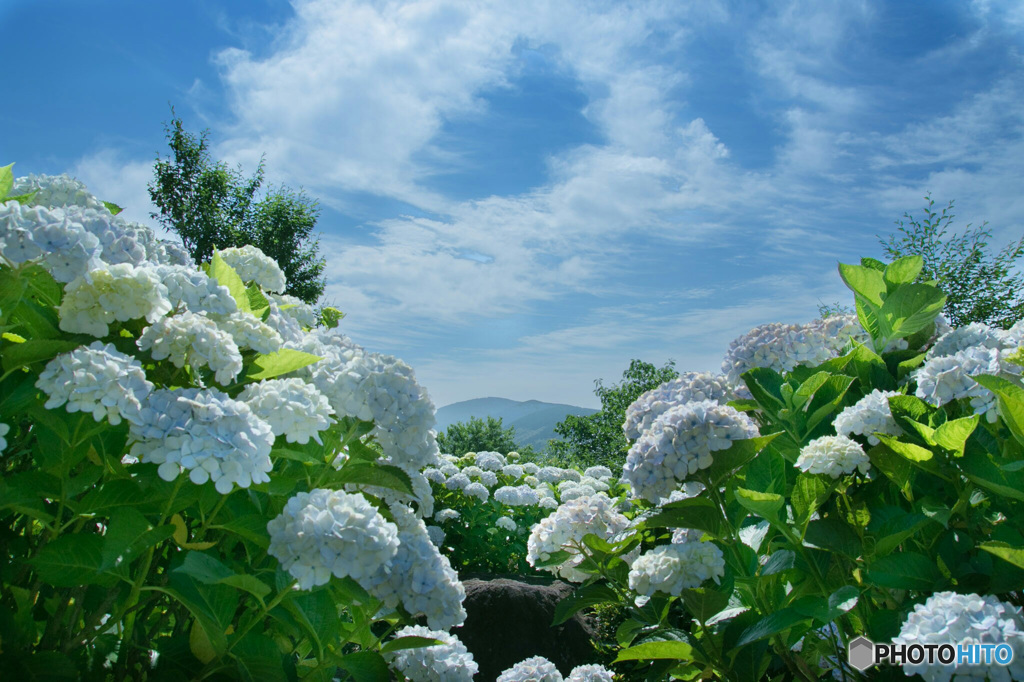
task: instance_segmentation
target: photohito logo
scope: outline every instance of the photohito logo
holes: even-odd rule
[[[848,643],[848,662],[854,668],[861,671],[882,663],[897,665],[909,664],[916,665],[923,663],[931,665],[937,664],[954,667],[960,665],[989,665],[994,664],[1007,666],[1013,661],[1014,653],[1010,645],[1005,643],[995,644],[970,644],[966,643],[952,644],[876,644],[861,635]]]

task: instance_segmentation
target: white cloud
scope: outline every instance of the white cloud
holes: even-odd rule
[[[127,160],[116,150],[107,148],[77,159],[69,174],[85,183],[92,194],[103,200],[117,204],[124,209],[121,216],[130,221],[139,222],[150,226],[160,238],[169,238],[169,233],[150,217],[150,213],[157,211],[149,196],[147,185],[153,179],[153,161],[143,161]]]

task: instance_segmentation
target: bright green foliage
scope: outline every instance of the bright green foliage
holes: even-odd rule
[[[460,457],[470,452],[489,451],[503,453],[517,451],[529,460],[537,455],[531,446],[520,448],[515,442],[515,427],[503,428],[501,419],[487,416],[486,420],[474,417],[470,418],[469,422],[458,422],[451,425],[437,436],[438,446],[442,452]]]
[[[572,465],[582,468],[597,465],[604,465],[616,470],[621,469],[629,449],[629,444],[622,429],[627,408],[643,393],[677,377],[673,360],[661,368],[634,358],[623,374],[622,381],[611,386],[604,386],[602,380],[596,380],[595,394],[600,399],[602,407],[600,411],[586,416],[568,415],[566,419],[555,426],[555,431],[562,439],[549,441],[548,449],[553,459],[565,466]]]
[[[264,198],[257,200],[257,194],[264,180],[264,165],[262,159],[251,179],[244,179],[241,174],[210,158],[206,130],[197,137],[184,130],[182,120],[175,117],[165,130],[172,157],[165,160],[158,158],[154,167],[154,180],[148,187],[152,201],[160,210],[151,216],[177,235],[197,263],[208,260],[215,249],[253,244],[279,263],[289,284],[286,292],[312,304],[320,298],[325,285],[323,274],[325,260],[319,256],[319,240],[313,233],[319,213],[319,206],[301,191],[295,192],[286,187],[268,191]]]
[[[923,259],[921,272],[915,277],[918,282],[935,280],[946,296],[943,313],[954,328],[974,322],[981,322],[1006,329],[1024,317],[1024,276],[1014,268],[1024,255],[1024,237],[994,254],[988,248],[992,233],[984,225],[972,229],[969,224],[962,233],[947,234],[954,218],[952,201],[939,213],[933,210],[934,201],[927,195],[923,221],[914,219],[910,214],[904,214],[905,220],[896,221],[899,233],[880,240],[887,256],[895,258],[916,254]]]

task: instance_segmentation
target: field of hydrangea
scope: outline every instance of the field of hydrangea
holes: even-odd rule
[[[951,330],[940,315],[945,296],[931,283],[918,281],[920,257],[839,266],[858,311],[799,324],[762,324],[726,348],[721,374],[688,371],[632,403],[622,428],[633,446],[621,471],[540,466],[513,453],[441,454],[435,438],[434,404],[408,364],[357,346],[337,329],[338,317],[283,294],[287,281],[278,265],[253,247],[223,249],[201,264],[66,176],[14,178],[10,165],[0,171],[0,665],[3,679],[120,680],[471,680],[479,669],[458,635],[466,617],[463,575],[546,575],[575,585],[554,614],[555,623],[594,609],[605,626],[592,663],[561,671],[541,656],[524,659],[497,677],[498,681],[884,679],[919,674],[925,679],[1024,679],[1024,322],[1004,331],[977,324]],[[878,643],[1008,643],[1015,655],[1011,664],[907,665],[861,671],[847,663],[846,646],[860,634]]]

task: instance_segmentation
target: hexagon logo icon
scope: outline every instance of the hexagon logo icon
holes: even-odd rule
[[[863,636],[859,636],[848,643],[848,661],[851,666],[859,671],[863,671],[874,665],[874,643]]]

